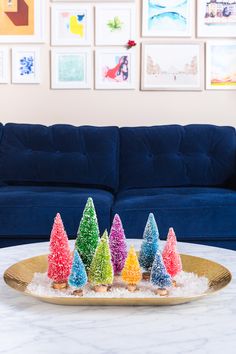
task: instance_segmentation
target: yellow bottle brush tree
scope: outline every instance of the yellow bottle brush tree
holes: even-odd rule
[[[123,269],[122,272],[122,280],[128,284],[127,289],[132,292],[136,290],[137,290],[137,285],[140,281],[142,278],[142,274],[137,255],[134,247],[132,246],[131,246]]]

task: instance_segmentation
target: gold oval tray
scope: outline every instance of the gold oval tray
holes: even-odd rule
[[[4,274],[4,279],[7,285],[16,290],[44,301],[51,303],[65,305],[92,305],[99,306],[134,305],[139,306],[154,305],[174,305],[188,302],[200,299],[206,296],[214,293],[222,289],[228,285],[232,278],[230,271],[222,265],[212,261],[198,257],[186,255],[181,255],[183,266],[183,270],[187,272],[192,272],[198,275],[207,277],[209,281],[209,288],[204,294],[188,297],[170,297],[130,298],[106,298],[64,297],[40,296],[26,292],[26,288],[31,281],[35,272],[40,272],[45,273],[47,270],[47,254],[23,260],[13,265],[6,270]]]

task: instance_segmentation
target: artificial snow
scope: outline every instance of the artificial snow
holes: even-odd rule
[[[141,281],[138,285],[139,290],[132,293],[127,290],[126,286],[120,277],[116,277],[110,291],[105,293],[98,293],[93,290],[89,284],[86,285],[84,289],[84,298],[143,298],[158,297],[159,295],[154,295],[154,287],[147,281]],[[173,287],[169,289],[168,297],[188,297],[200,295],[207,291],[208,287],[208,279],[205,277],[200,277],[193,273],[189,273],[182,271],[174,279],[177,283],[178,287]],[[31,282],[28,286],[26,292],[37,296],[44,297],[78,297],[71,294],[74,289],[68,288],[64,290],[56,290],[51,287],[52,281],[48,278],[47,273],[35,273]]]

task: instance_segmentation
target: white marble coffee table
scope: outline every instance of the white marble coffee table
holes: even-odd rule
[[[9,354],[116,354],[120,353],[125,354],[186,354],[192,353],[201,354],[236,353],[236,283],[234,279],[228,287],[217,294],[196,302],[176,306],[166,307],[72,307],[54,305],[41,302],[36,299],[25,296],[7,287],[1,277],[0,284],[0,354]],[[207,246],[179,243],[179,252],[204,257],[219,262],[230,269],[234,278],[236,274],[236,252]],[[39,243],[0,249],[0,270],[2,275],[7,267],[22,259],[48,252],[48,243]],[[140,241],[136,240],[132,242],[138,248]]]

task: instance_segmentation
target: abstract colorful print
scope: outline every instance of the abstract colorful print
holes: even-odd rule
[[[104,78],[111,80],[120,82],[121,81],[125,81],[128,79],[129,73],[129,69],[128,64],[129,66],[128,57],[129,56],[124,56],[118,57],[118,55],[115,59],[117,63],[114,67],[110,68],[106,66],[104,70]]]

